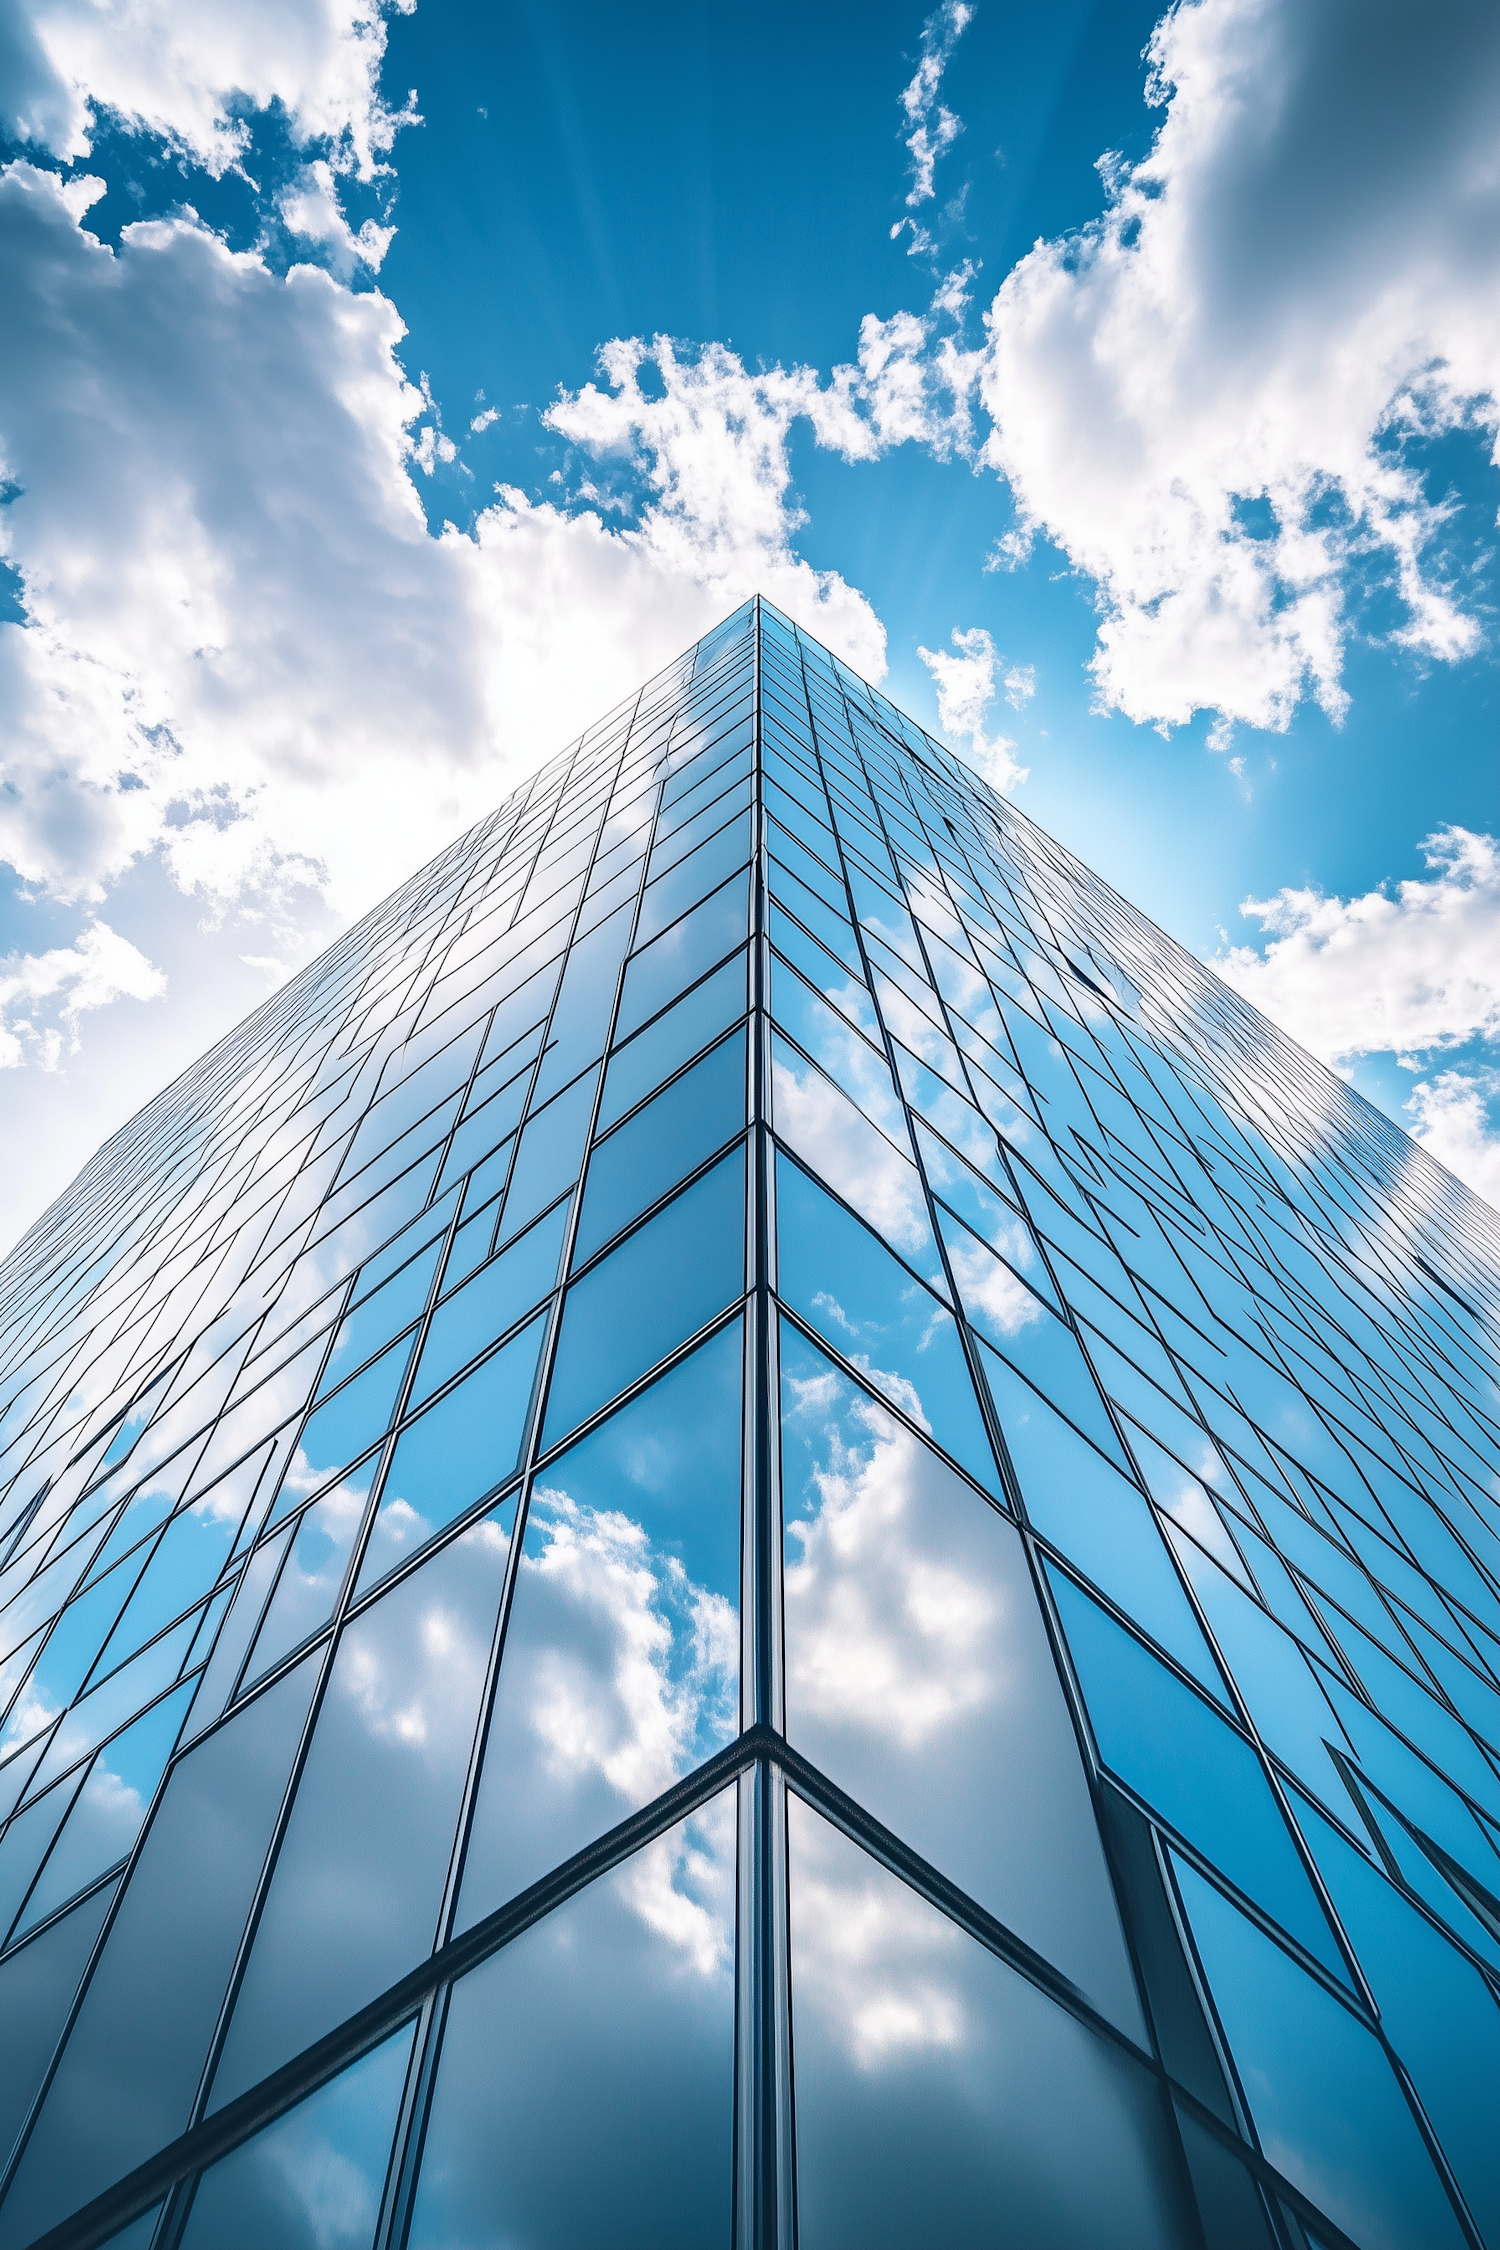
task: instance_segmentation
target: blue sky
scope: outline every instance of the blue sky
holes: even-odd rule
[[[1500,379],[1500,25],[1480,6],[1273,0],[917,8],[711,10],[437,4],[15,0],[0,21],[0,286],[14,317],[0,394],[0,1238],[12,1239],[114,1126],[335,931],[630,686],[759,586],[1014,793],[1017,802],[1399,1118],[1482,1193],[1500,1198],[1500,808],[1496,808],[1495,435]]]

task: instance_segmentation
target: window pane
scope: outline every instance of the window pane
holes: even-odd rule
[[[654,1015],[746,939],[749,879],[743,875],[732,879],[637,954],[627,964],[615,1036],[623,1038]]]
[[[1205,1880],[1174,1856],[1173,1865],[1205,1971],[1263,2147],[1276,2164],[1318,2207],[1358,2241],[1458,2246],[1465,2240],[1383,2052],[1370,2032]]]
[[[1120,1778],[1331,1969],[1347,1972],[1262,1769],[1250,1745],[1068,1580],[1050,1567],[1048,1572],[1102,1759]]]
[[[413,1410],[554,1288],[567,1213],[567,1204],[561,1204],[438,1306],[427,1333],[408,1405]]]
[[[930,1279],[942,1286],[940,1263],[930,1229],[920,1174],[907,1155],[883,1132],[824,1073],[803,1060],[781,1037],[772,1035],[772,1091],[776,1133],[822,1178],[837,1185],[840,1193],[880,1235]],[[895,1111],[886,1114],[885,1123],[905,1141],[904,1117]]]
[[[530,1118],[519,1141],[503,1214],[504,1234],[513,1235],[575,1181],[582,1160],[598,1074],[592,1071]]]
[[[11,1955],[0,1968],[0,2020],[6,2028],[0,2044],[0,2145],[10,2151],[38,2090],[114,1892],[114,1885],[105,1885],[48,1930]]]
[[[183,2131],[288,1778],[317,1673],[309,1660],[181,1760],[171,1777],[4,2208],[18,2244],[57,2222]]]
[[[364,1521],[370,1480],[368,1475],[360,1480],[342,1482],[304,1513],[295,1529],[292,1546],[255,1644],[245,1677],[249,1683],[265,1673],[301,1642],[331,1621],[353,1547]]]
[[[985,1349],[982,1362],[1033,1525],[1227,1707],[1227,1694],[1144,1496],[998,1357]]]
[[[778,1294],[793,1308],[989,1490],[1000,1491],[993,1457],[952,1317],[865,1227],[834,1203],[800,1169],[777,1156]]]
[[[299,1440],[295,1467],[303,1490],[310,1489],[357,1456],[385,1431],[392,1416],[414,1339],[412,1331],[310,1415]]]
[[[743,954],[706,979],[651,1026],[615,1052],[608,1064],[598,1129],[606,1129],[702,1047],[717,1032],[745,1012],[746,1002],[746,964]]]
[[[535,1480],[467,1857],[459,1921],[467,1927],[714,1754],[738,1730],[742,1335],[738,1320],[539,1474]]]
[[[1486,2241],[1500,2241],[1500,2151],[1496,2144],[1493,2095],[1500,2082],[1500,2010],[1484,1977],[1351,1845],[1310,1807],[1297,1806],[1302,1827],[1375,1994],[1386,2032],[1409,2073]]]
[[[782,1374],[787,1732],[793,1743],[836,1783],[1063,1972],[1135,2039],[1146,2037],[1072,1725],[1017,1532],[923,1443],[782,1324]]]
[[[796,2117],[798,2240],[804,2250],[906,2250],[915,2243],[987,2250],[1000,2241],[1038,2250],[1186,2250],[1195,2239],[1181,2219],[1156,2085],[1146,2070],[1091,2033],[793,1797],[789,1799],[791,1969]]]
[[[582,1264],[630,1220],[665,1194],[676,1182],[745,1128],[746,1114],[746,1039],[742,1033],[723,1041],[592,1152],[574,1254],[574,1266]]]
[[[727,2250],[731,2237],[734,2049],[735,1803],[732,1789],[524,1933],[457,1986],[451,1999],[408,2250],[451,2250],[459,2244],[522,2244],[565,2250]]]
[[[736,1151],[568,1290],[543,1431],[545,1451],[741,1294],[744,1284],[744,1155]]]
[[[491,1645],[510,1540],[491,1517],[471,1528],[348,1626],[342,1636],[215,2080],[212,2107],[217,2108],[320,2037],[419,1962],[432,1948]]]
[[[17,1936],[42,1921],[127,1855],[135,1842],[175,1744],[193,1691],[186,1685],[164,1699],[115,1738],[96,1756],[15,1928]]]
[[[198,2185],[182,2244],[188,2250],[334,2250],[371,2250],[414,2033],[409,2025],[209,2170]]]
[[[481,1498],[504,1483],[517,1466],[545,1324],[541,1316],[404,1429],[394,1449],[375,1523],[360,1568],[356,1590],[360,1595]]]

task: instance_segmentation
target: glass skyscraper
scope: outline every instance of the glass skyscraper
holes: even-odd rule
[[[1500,2248],[1500,1221],[1381,1118],[785,618],[752,603],[582,738],[259,1010],[112,1140],[0,1271],[0,2243],[204,2250],[915,2250]]]

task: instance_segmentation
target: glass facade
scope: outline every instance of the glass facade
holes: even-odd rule
[[[0,2244],[310,2250],[1152,2245],[1184,2250],[1500,2249],[1500,1221],[809,637],[752,603],[573,746],[277,995],[109,1143],[0,1270]]]

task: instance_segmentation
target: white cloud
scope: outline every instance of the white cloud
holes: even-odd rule
[[[1414,1139],[1486,1201],[1500,1209],[1500,1134],[1491,1131],[1488,1103],[1500,1094],[1500,1072],[1489,1070],[1474,1073],[1448,1069],[1431,1080],[1419,1082],[1406,1106]]]
[[[1415,17],[1395,0],[1352,11],[1325,0],[1189,0],[1166,15],[1153,35],[1151,98],[1166,106],[1154,148],[1140,165],[1106,162],[1107,212],[1077,235],[1038,244],[1009,274],[991,306],[980,396],[994,421],[984,455],[1009,481],[1022,522],[1007,559],[1042,531],[1097,583],[1102,620],[1094,666],[1101,700],[1138,720],[1177,725],[1205,706],[1231,720],[1282,728],[1306,691],[1337,717],[1347,701],[1340,673],[1353,588],[1381,573],[1399,600],[1399,637],[1433,657],[1454,658],[1475,646],[1477,625],[1446,577],[1443,510],[1422,487],[1423,439],[1466,427],[1490,441],[1500,423],[1500,178],[1494,122],[1500,95],[1500,17],[1474,0]]]
[[[1346,899],[1286,887],[1268,900],[1245,899],[1240,912],[1258,920],[1271,939],[1262,954],[1249,947],[1233,947],[1212,962],[1219,974],[1324,1061],[1338,1064],[1368,1053],[1442,1049],[1471,1039],[1500,1037],[1500,844],[1492,837],[1451,826],[1426,839],[1422,849],[1433,876]]]
[[[378,272],[395,234],[395,227],[379,227],[372,218],[365,220],[356,234],[343,214],[333,169],[327,161],[319,158],[304,168],[296,181],[284,191],[278,204],[285,224],[291,233],[322,248],[329,270],[347,283],[358,265]]]
[[[1028,665],[1014,665],[1007,670],[1004,679],[1005,700],[1013,710],[1020,711],[1034,697],[1036,687],[1034,666]]]
[[[142,855],[159,852],[178,884],[216,906],[310,882],[343,914],[369,904],[628,688],[759,586],[868,673],[883,671],[883,633],[863,597],[793,553],[787,427],[803,411],[826,441],[873,449],[901,415],[897,350],[823,391],[805,371],[755,376],[717,349],[690,365],[658,346],[667,392],[647,400],[635,380],[643,348],[614,347],[615,390],[591,387],[552,410],[559,429],[595,449],[626,449],[646,485],[646,505],[627,529],[504,491],[468,534],[429,535],[410,477],[452,449],[395,357],[403,326],[392,304],[304,266],[279,279],[256,254],[235,254],[191,219],[129,227],[115,255],[81,224],[98,188],[18,164],[0,178],[0,268],[11,346],[0,369],[0,448],[21,494],[5,512],[8,552],[24,583],[28,625],[0,628],[0,699],[7,741],[0,856],[56,896],[98,899]]]
[[[959,38],[972,19],[974,8],[964,0],[943,0],[943,4],[924,22],[919,67],[901,94],[902,111],[912,130],[906,142],[911,162],[912,185],[905,200],[912,209],[935,195],[934,173],[937,161],[962,132],[962,121],[938,100],[942,76]],[[913,249],[918,247],[920,232],[911,221],[914,229]]]
[[[218,175],[239,159],[249,144],[240,108],[284,104],[295,145],[324,140],[364,177],[370,177],[411,108],[393,113],[379,94],[388,9],[382,0],[318,0],[301,7],[279,0],[197,0],[187,8],[172,0],[10,0],[0,39],[0,121],[8,136],[68,160],[91,154],[91,105],[116,111],[132,125],[156,133]],[[394,0],[397,12],[407,12],[415,0]]]
[[[965,630],[954,628],[951,637],[957,654],[919,647],[918,654],[935,680],[940,725],[949,738],[963,745],[970,763],[998,790],[1008,791],[1027,778],[1028,770],[1015,761],[1016,742],[1003,734],[988,735],[984,719],[996,692],[996,669],[999,657],[987,628],[975,627]],[[1022,676],[1014,672],[1007,676],[1007,698],[1018,710],[1025,694],[1017,698],[1011,684]]]
[[[0,960],[0,1068],[14,1067],[31,1060],[50,1070],[58,1067],[66,1043],[77,1052],[81,1016],[124,997],[146,1002],[166,992],[166,977],[130,942],[97,917],[84,928],[75,944],[36,955],[13,954]]]

